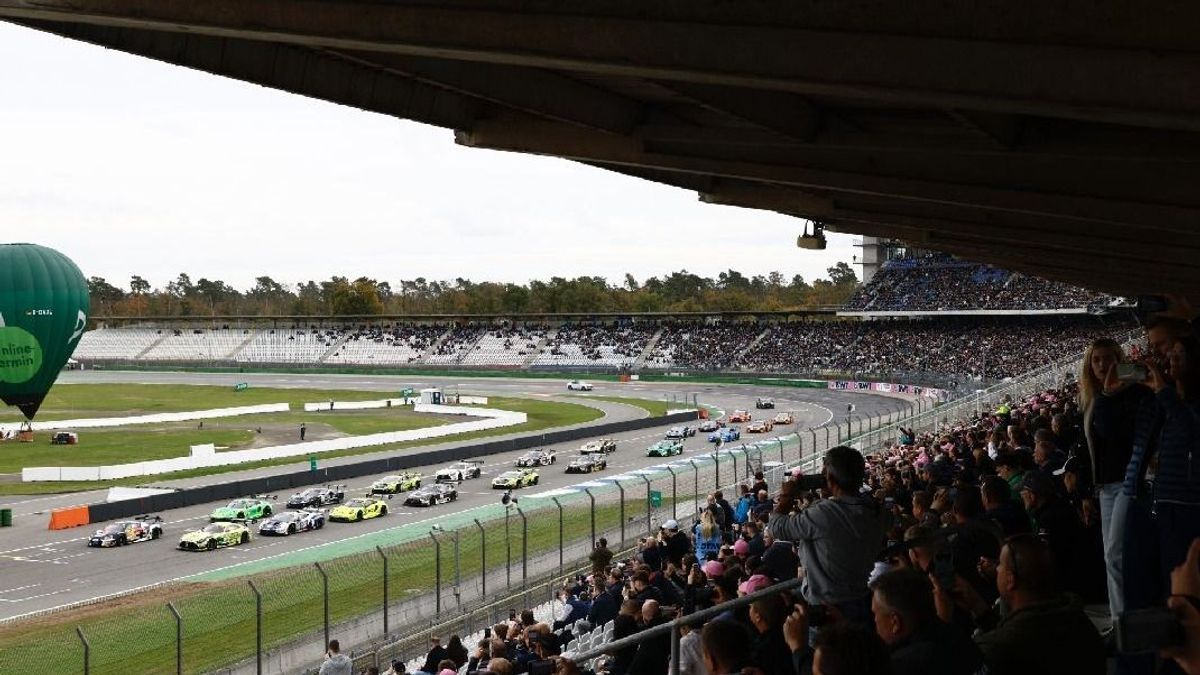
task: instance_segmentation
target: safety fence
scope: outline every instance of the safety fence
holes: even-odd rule
[[[573,487],[539,491],[536,486],[517,491],[513,502],[480,507],[333,543],[338,552],[358,551],[335,557],[322,546],[291,554],[268,563],[289,566],[255,572],[254,563],[196,577],[74,611],[44,614],[35,620],[0,625],[0,674],[40,672],[69,673],[290,673],[319,662],[327,639],[337,638],[345,645],[375,645],[360,656],[383,661],[410,648],[406,642],[448,619],[464,631],[487,617],[489,601],[518,594],[530,599],[583,563],[599,537],[607,538],[613,551],[632,548],[669,518],[689,526],[709,493],[722,488],[729,499],[736,498],[737,487],[762,469],[770,485],[779,485],[787,468],[819,456],[828,447],[860,438],[919,411],[898,399],[894,410],[813,429],[791,430],[695,453],[665,458],[661,464],[620,474],[595,473]],[[617,453],[642,451],[626,447]]]

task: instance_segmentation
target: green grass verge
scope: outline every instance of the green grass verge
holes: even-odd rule
[[[83,659],[74,627],[80,627],[91,643],[91,673],[122,675],[132,667],[139,673],[172,673],[175,667],[175,623],[164,604],[172,601],[184,618],[184,672],[204,672],[253,656],[255,645],[254,598],[246,583],[242,580],[214,583],[190,583],[145,593],[98,606],[0,628],[0,675],[35,672],[80,672]],[[253,577],[264,598],[263,642],[267,649],[321,628],[324,610],[320,576],[312,566],[299,566]],[[323,565],[330,577],[330,621],[337,622],[380,609],[383,601],[383,563],[377,552],[332,559]],[[393,602],[434,588],[435,549],[424,534],[389,550],[388,582]],[[557,512],[553,506],[528,513],[528,551],[531,557],[557,550],[559,534]],[[468,580],[481,572],[483,540],[477,527],[460,530],[461,576]],[[488,570],[504,569],[506,558],[505,523],[500,519],[485,522]],[[564,542],[587,540],[591,523],[586,505],[575,504],[565,510],[563,522]],[[442,535],[443,603],[452,602],[453,549],[449,535]],[[514,580],[519,580],[522,543],[520,519],[513,515],[509,530],[514,562]],[[618,504],[597,506],[597,526],[601,530],[617,525]],[[626,503],[630,516],[645,505],[631,498]]]
[[[506,397],[489,397],[489,407],[527,413],[527,422],[504,428],[458,434],[436,439],[322,453],[321,459],[407,449],[443,442],[462,442],[499,435],[528,432],[588,422],[599,418],[604,414],[595,408],[569,403]],[[46,494],[101,489],[121,485],[136,485],[294,463],[296,458],[246,463],[225,467],[214,467],[163,474],[159,476],[123,479],[112,481],[54,481],[31,483],[0,483],[0,495]],[[33,445],[11,443],[4,446],[6,452],[9,446],[18,447],[59,448],[65,446]],[[325,420],[324,413],[307,413],[307,419]],[[396,430],[403,428],[398,424],[386,430]],[[78,446],[67,446],[87,449],[86,438],[85,443]],[[187,451],[185,444],[182,451],[176,450],[175,456]],[[346,419],[353,419],[357,414],[352,414]],[[127,455],[123,461],[133,461]],[[393,410],[390,414],[395,415],[401,412]],[[25,466],[38,463],[29,461]],[[247,420],[258,418],[252,415]]]
[[[612,396],[580,395],[575,395],[576,398],[597,400],[633,406],[646,410],[649,415],[653,417],[664,416],[669,409],[687,407],[687,404],[643,399]]]

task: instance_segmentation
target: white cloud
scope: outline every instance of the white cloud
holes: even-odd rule
[[[260,274],[286,281],[365,275],[392,281],[412,277],[513,281],[554,276],[599,275],[619,282],[626,271],[641,279],[682,269],[711,276],[731,267],[751,276],[775,270],[812,279],[855,253],[849,236],[832,235],[828,252],[803,252],[793,245],[802,222],[775,214],[699,203],[693,193],[557,159],[463,148],[454,144],[451,132],[213,76],[0,23],[0,78],[5,94],[0,113],[0,231],[5,241],[32,241],[60,249],[91,274],[122,285],[134,273],[159,286],[182,271],[247,287]]]

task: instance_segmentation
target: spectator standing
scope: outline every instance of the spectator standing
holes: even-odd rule
[[[468,660],[468,653],[466,648],[462,643],[461,638],[457,635],[452,635],[446,647],[446,654],[445,658],[447,658],[454,662],[457,668],[461,668]]]
[[[871,499],[860,494],[865,474],[865,465],[862,455],[852,448],[838,445],[825,454],[824,471],[829,496],[796,513],[791,513],[794,496],[785,489],[771,517],[770,530],[777,538],[795,542],[805,577],[801,588],[806,602],[815,605],[835,605],[849,622],[863,624],[870,618],[867,579],[879,552],[884,548],[890,515]]]
[[[710,675],[722,675],[741,672],[749,664],[749,651],[745,646],[750,643],[750,635],[742,624],[727,620],[713,620],[708,623],[701,632],[701,644],[705,667]]]
[[[655,637],[645,637],[638,646],[632,662],[628,671],[629,675],[662,675],[668,665],[671,651],[671,636],[669,631]],[[642,605],[639,628],[643,631],[666,623],[667,619],[661,616],[659,603],[654,600],[648,600]]]
[[[716,522],[712,509],[703,511],[699,522],[695,525],[693,530],[695,541],[695,554],[698,560],[702,561],[715,559],[720,550],[722,539],[721,531]]]
[[[431,638],[431,648],[422,667],[421,671],[430,675],[433,675],[439,672],[438,665],[440,661],[447,658],[446,648],[441,645],[441,639],[435,636]]]
[[[783,634],[783,625],[789,610],[779,594],[755,600],[750,606],[749,619],[757,638],[754,644],[752,655],[752,663],[766,675],[795,675],[795,668],[791,653]]]
[[[325,659],[319,670],[319,675],[353,675],[353,664],[351,659],[347,656],[340,653],[340,644],[338,640],[331,640],[328,644]]]
[[[664,533],[668,559],[678,568],[682,568],[684,556],[691,550],[691,543],[686,533],[680,531],[677,521],[672,518],[663,523],[662,529]]]
[[[598,577],[602,577],[605,573],[613,557],[613,552],[608,549],[608,543],[606,538],[602,537],[598,539],[594,548],[589,557],[592,567],[592,574]]]

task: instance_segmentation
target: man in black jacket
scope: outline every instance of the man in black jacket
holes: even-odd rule
[[[876,632],[888,647],[894,675],[972,675],[980,671],[983,665],[983,656],[977,645],[957,627],[944,623],[938,618],[933,600],[932,587],[926,575],[913,569],[889,571],[871,583],[872,597],[871,606]]]
[[[1037,534],[1045,538],[1057,562],[1058,587],[1084,597],[1089,590],[1087,581],[1094,576],[1088,567],[1100,563],[1090,557],[1086,534],[1079,516],[1067,501],[1058,495],[1053,480],[1040,471],[1032,471],[1024,476],[1020,491],[1021,497],[1034,522]]]
[[[661,635],[644,639],[639,645],[628,670],[628,675],[660,675],[665,672],[669,662],[671,649],[670,632],[665,632]],[[641,631],[666,623],[669,620],[661,616],[659,603],[655,600],[646,600],[643,605],[639,625]]]

